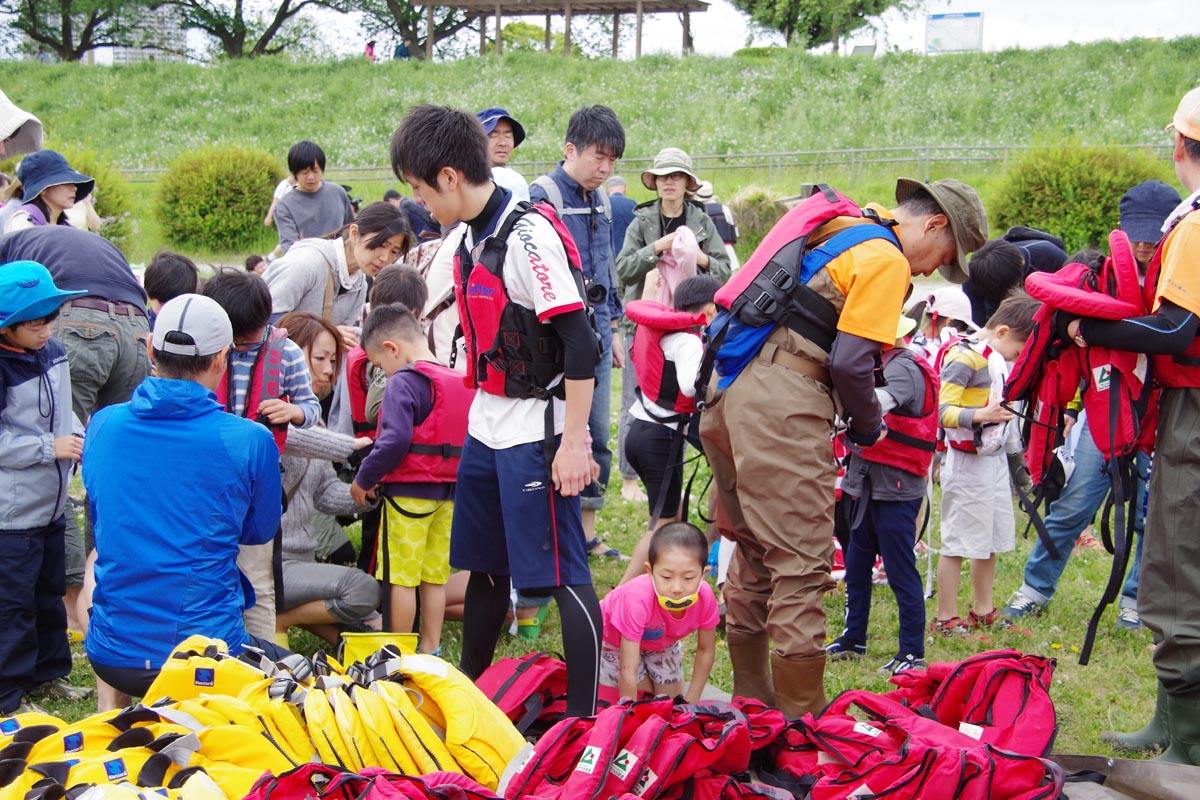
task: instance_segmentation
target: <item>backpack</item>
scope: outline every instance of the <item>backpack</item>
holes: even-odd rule
[[[595,209],[591,208],[565,208],[561,190],[557,184],[550,175],[542,175],[534,179],[532,184],[541,187],[545,192],[548,200],[560,218],[575,215],[591,215]],[[613,216],[611,201],[606,191],[599,189],[593,191],[600,199],[599,209],[606,220],[611,224]]]
[[[1136,510],[1134,453],[1152,450],[1157,404],[1148,356],[1097,346],[1077,347],[1060,330],[1061,315],[1117,320],[1146,315],[1147,309],[1131,246],[1125,233],[1115,229],[1109,236],[1110,254],[1101,265],[1068,264],[1056,273],[1034,273],[1025,280],[1028,293],[1045,304],[1035,315],[1035,329],[1020,356],[1005,387],[1005,401],[1025,401],[1033,410],[1026,416],[1029,432],[1026,462],[1036,487],[1043,483],[1062,437],[1063,412],[1080,387],[1094,443],[1106,458],[1114,516],[1111,531],[1105,513],[1102,528],[1107,549],[1115,556],[1109,580],[1090,621],[1079,661],[1087,665],[1103,610],[1118,597],[1128,562]],[[1022,499],[1032,517],[1037,510]]]
[[[1042,757],[1050,753],[1057,730],[1056,714],[1049,692],[1055,665],[1054,659],[1022,654],[1014,649],[981,653],[957,663],[933,663],[925,670],[912,670],[893,677],[890,681],[899,688],[885,696],[923,713],[928,712],[943,724],[957,730],[965,730],[980,741],[1024,755]]]
[[[834,305],[806,285],[809,279],[845,251],[874,237],[889,240],[899,249],[899,241],[891,229],[895,222],[883,219],[871,209],[864,209],[823,183],[816,186],[815,193],[791,209],[769,232],[743,267],[717,293],[714,300],[720,310],[706,331],[707,349],[697,379],[697,407],[703,410],[707,386],[714,367],[721,378],[719,388],[726,388],[756,355],[776,325],[782,324],[827,351],[831,348],[838,322],[838,312]],[[808,236],[822,225],[838,217],[860,218],[876,224],[854,224],[840,231],[815,248],[809,246]]]

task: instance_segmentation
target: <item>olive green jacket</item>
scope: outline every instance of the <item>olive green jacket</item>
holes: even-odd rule
[[[627,229],[623,246],[617,257],[617,269],[626,302],[640,298],[643,284],[648,273],[657,267],[662,254],[654,254],[653,243],[663,235],[659,199],[636,206],[633,219]],[[702,205],[694,201],[686,201],[684,210],[686,226],[695,233],[700,249],[707,254],[710,262],[706,272],[723,283],[731,277],[730,262],[725,246],[718,233],[714,224]],[[623,329],[632,330],[633,324],[623,321]]]

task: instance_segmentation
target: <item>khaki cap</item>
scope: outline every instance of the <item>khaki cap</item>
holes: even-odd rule
[[[897,181],[896,200],[899,205],[922,189],[929,193],[947,217],[956,243],[957,255],[955,264],[942,265],[939,269],[943,277],[952,282],[960,284],[966,281],[968,277],[966,256],[981,247],[987,240],[988,225],[986,213],[975,191],[969,186],[955,179],[945,179],[924,183],[911,179],[902,178]]]

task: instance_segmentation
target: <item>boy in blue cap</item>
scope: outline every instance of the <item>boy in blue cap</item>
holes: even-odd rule
[[[45,267],[29,260],[0,265],[0,475],[6,488],[0,503],[0,588],[0,716],[37,709],[26,697],[37,690],[75,701],[87,696],[84,690],[69,686],[63,680],[71,671],[72,659],[68,644],[65,605],[65,514],[69,512],[67,493],[71,470],[82,454],[82,429],[72,413],[69,369],[65,347],[50,337],[61,305],[84,291],[59,291]]]

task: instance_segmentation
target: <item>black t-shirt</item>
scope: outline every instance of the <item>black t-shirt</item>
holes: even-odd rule
[[[677,217],[667,217],[660,212],[660,224],[663,226],[662,235],[667,235],[685,226],[685,221],[686,213],[682,213]]]

